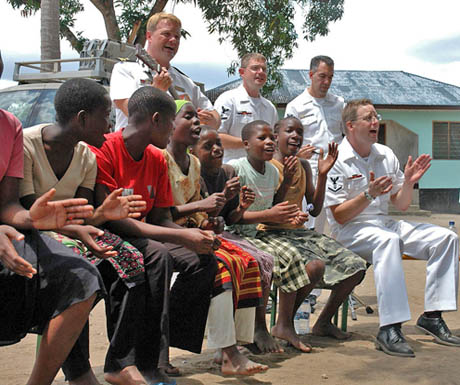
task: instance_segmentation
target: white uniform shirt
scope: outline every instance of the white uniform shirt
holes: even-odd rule
[[[343,137],[344,129],[341,116],[344,105],[344,98],[329,93],[322,99],[312,97],[306,88],[304,92],[287,104],[285,116],[293,116],[300,119],[304,128],[304,135],[303,144],[310,144],[323,149],[326,153],[328,149],[328,143],[332,141],[337,143],[341,143]]]
[[[112,100],[128,99],[138,89],[143,86],[150,85],[151,81],[149,77],[149,69],[145,66],[136,62],[120,62],[115,65],[112,72],[110,84],[110,96]],[[180,72],[175,68],[171,66],[168,70],[173,82],[173,85],[180,98],[191,101],[196,108],[212,110],[213,108],[212,104],[206,96],[202,93],[200,88],[188,77]],[[128,118],[122,111],[116,108],[116,123],[115,130],[125,127],[128,122]]]
[[[369,184],[369,172],[373,171],[376,179],[382,176],[388,176],[392,178],[393,184],[393,188],[389,193],[379,196],[374,200],[359,214],[348,222],[359,222],[374,218],[378,215],[387,215],[390,196],[398,192],[404,181],[404,175],[400,168],[399,161],[393,152],[389,147],[379,144],[372,144],[370,155],[367,160],[363,159],[353,148],[345,137],[338,149],[339,153],[338,158],[333,168],[328,174],[325,203],[324,205],[327,209],[327,215],[332,234],[336,235],[343,225],[338,224],[335,220],[329,207],[335,205],[340,204],[357,196],[367,189]]]
[[[241,132],[243,127],[250,122],[257,120],[263,120],[270,124],[272,128],[278,120],[278,114],[274,105],[268,100],[261,96],[257,98],[250,97],[242,84],[235,89],[224,92],[218,97],[215,103],[215,108],[220,115],[221,119],[221,125],[218,132],[227,134],[236,137],[241,138]],[[227,164],[231,159],[236,159],[247,156],[244,148],[239,149],[225,149],[223,162]]]

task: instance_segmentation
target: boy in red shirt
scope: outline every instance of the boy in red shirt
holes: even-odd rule
[[[148,334],[138,350],[139,368],[147,379],[155,382],[174,383],[158,368],[160,341],[162,347],[170,345],[197,353],[201,350],[210,299],[217,267],[213,251],[217,245],[215,235],[210,231],[182,228],[172,221],[170,208],[173,203],[166,162],[158,148],[165,148],[174,127],[175,109],[174,101],[165,93],[152,87],[144,87],[137,90],[128,101],[129,123],[125,129],[106,136],[106,141],[100,149],[93,149],[97,156],[98,172],[96,191],[96,201],[100,204],[113,189],[124,188],[124,194],[140,194],[147,203],[147,208],[142,214],[142,220],[128,218],[108,223],[110,229],[135,246],[143,254],[149,289],[147,304],[146,330]],[[180,273],[169,293],[170,279],[173,271]]]

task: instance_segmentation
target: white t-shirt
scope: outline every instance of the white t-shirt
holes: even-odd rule
[[[138,62],[120,62],[115,65],[112,72],[110,84],[110,96],[112,100],[129,99],[133,93],[142,86],[146,86],[151,84],[148,67]],[[187,76],[178,71],[177,69],[171,66],[168,70],[173,82],[173,86],[181,99],[190,100],[196,108],[212,110],[213,108],[212,104],[206,96],[202,93],[200,88]],[[115,130],[125,127],[128,122],[128,118],[122,111],[116,108],[116,123]]]
[[[257,98],[250,97],[242,84],[235,89],[224,92],[218,97],[215,103],[215,108],[220,115],[221,119],[221,124],[218,132],[227,134],[236,137],[241,138],[241,132],[243,127],[250,122],[257,120],[263,120],[270,124],[272,128],[278,120],[278,114],[274,105],[268,100],[261,96]],[[226,163],[233,159],[238,159],[242,157],[246,157],[246,152],[244,148],[238,149],[225,149],[223,162]]]

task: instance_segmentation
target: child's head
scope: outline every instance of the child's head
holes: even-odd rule
[[[128,102],[129,126],[133,126],[137,128],[144,126],[151,130],[150,143],[159,148],[164,148],[168,145],[169,138],[174,128],[175,106],[174,100],[166,93],[154,87],[148,86],[140,88],[133,93]]]
[[[56,113],[56,121],[62,127],[72,126],[78,129],[80,135],[80,139],[96,147],[101,147],[105,139],[103,135],[109,132],[111,125],[110,119],[111,105],[111,101],[107,91],[103,86],[92,80],[81,78],[76,78],[67,81],[58,89],[54,101]]]
[[[175,129],[171,139],[171,142],[183,144],[187,146],[192,146],[196,144],[199,139],[201,128],[197,112],[194,106],[191,102],[182,100],[176,100]]]
[[[218,132],[214,128],[204,125],[206,126],[201,126],[201,130],[199,140],[196,144],[192,149],[192,153],[197,156],[200,161],[202,168],[208,170],[216,170],[222,167],[222,163],[224,151]]]
[[[243,127],[241,135],[243,143],[248,155],[248,158],[261,161],[268,161],[272,159],[275,151],[275,137],[270,125],[266,122],[261,120],[257,120],[247,124]]]
[[[274,129],[275,131],[275,135],[277,139],[278,149],[282,156],[287,156],[296,155],[302,144],[303,140],[303,134],[304,130],[301,122],[298,118],[294,117],[288,117],[278,121],[275,125]]]

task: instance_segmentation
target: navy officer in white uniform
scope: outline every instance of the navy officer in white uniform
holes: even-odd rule
[[[214,104],[215,108],[220,114],[221,122],[219,132],[223,147],[225,149],[223,162],[227,163],[231,160],[246,157],[246,154],[241,137],[241,131],[244,126],[249,123],[256,120],[263,120],[269,123],[272,128],[278,120],[278,115],[275,106],[268,100],[261,95],[260,91],[267,81],[267,68],[266,59],[262,54],[256,53],[249,53],[242,56],[239,72],[242,79],[242,84],[235,89],[224,92],[217,99]]]
[[[124,61],[116,64],[113,69],[110,84],[110,96],[116,107],[116,121],[115,130],[119,130],[128,124],[128,101],[132,94],[140,87],[150,85],[167,92],[171,86],[180,99],[190,100],[197,110],[201,124],[209,125],[216,129],[220,126],[219,114],[213,108],[212,104],[197,85],[186,75],[170,64],[178,51],[181,37],[181,22],[175,15],[164,12],[159,12],[150,17],[148,21],[146,34],[147,46],[146,51],[161,67],[161,71],[157,74],[151,74],[151,70],[144,64],[139,61],[135,62]]]
[[[361,99],[348,102],[343,112],[343,121],[346,127],[346,137],[339,146],[339,157],[328,177],[326,203],[328,218],[333,236],[346,247],[358,254],[374,265],[374,274],[379,313],[380,327],[376,340],[376,347],[388,354],[399,356],[416,356],[401,332],[401,324],[411,319],[402,263],[402,254],[427,261],[424,312],[417,320],[416,327],[433,336],[437,342],[442,344],[460,346],[460,339],[452,334],[442,318],[442,311],[453,311],[457,309],[458,275],[458,235],[448,229],[433,225],[394,220],[388,216],[388,205],[390,201],[397,209],[406,210],[410,205],[414,186],[429,168],[431,159],[429,155],[421,155],[414,161],[410,156],[402,173],[398,159],[390,148],[377,143],[380,118],[370,100]]]
[[[296,155],[308,159],[312,169],[313,178],[315,184],[317,177],[317,167],[318,157],[312,151],[319,155],[319,149],[322,148],[326,156],[329,142],[334,142],[340,144],[342,140],[344,132],[341,116],[344,105],[344,100],[342,97],[332,94],[329,89],[333,80],[334,72],[334,61],[328,56],[320,55],[312,58],[310,64],[309,77],[311,82],[308,88],[302,93],[290,102],[286,106],[285,116],[292,116],[296,117],[301,121],[304,128],[304,136],[303,141],[304,145]],[[315,218],[311,216],[306,225],[310,228],[314,227],[317,232],[323,233],[326,217],[325,212],[323,209],[320,214]]]

